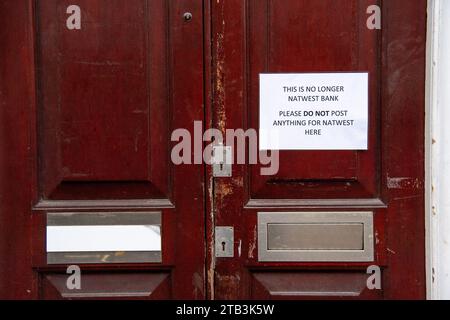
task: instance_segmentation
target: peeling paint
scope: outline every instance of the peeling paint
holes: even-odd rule
[[[207,276],[209,285],[210,299],[214,300],[214,263],[212,262],[209,269],[207,271]],[[213,261],[214,261],[214,259],[210,260]]]
[[[217,198],[218,202],[221,202],[224,198],[233,194],[233,186],[231,182],[228,182],[224,181],[220,183],[217,183],[215,191],[215,194]]]
[[[253,232],[253,239],[250,241],[249,245],[248,258],[253,259],[254,257],[254,253],[256,249],[257,239],[257,226],[255,225]]]
[[[215,53],[215,71],[216,75],[215,92],[215,111],[217,115],[217,125],[218,129],[225,133],[227,119],[226,114],[225,102],[226,98],[226,94],[224,86],[225,79],[224,66],[225,61],[224,46],[225,24],[225,19],[222,20],[221,29],[217,33]],[[223,5],[221,10],[223,11]],[[223,18],[223,12],[221,14]]]
[[[390,253],[392,254],[396,254],[397,253],[393,250],[389,248],[385,249]]]
[[[243,187],[244,183],[243,181],[243,177],[241,176],[239,177],[233,178],[232,180],[236,187],[240,188]]]
[[[387,187],[390,189],[419,189],[423,186],[418,178],[415,179],[413,178],[404,177],[392,178],[388,177],[387,180]]]
[[[210,214],[211,228],[210,232],[211,236],[209,246],[210,250],[209,255],[210,253],[210,262],[207,268],[207,284],[209,287],[208,291],[210,296],[210,299],[214,300],[214,284],[215,262],[215,251],[214,253],[215,247],[214,238],[215,222],[214,218],[215,214],[215,210],[213,192],[213,183],[210,179],[208,187],[208,191],[210,202]]]
[[[215,192],[214,192],[216,197],[219,202],[223,201],[223,199],[230,196],[234,193],[235,187],[239,188],[243,187],[243,178],[241,177],[236,177],[231,180],[221,181],[222,182],[216,184]]]
[[[238,295],[239,285],[241,281],[240,276],[239,274],[231,275],[221,275],[217,274],[217,281],[219,287],[220,285],[219,291],[221,294],[220,299],[223,300],[235,300]]]
[[[203,278],[198,272],[194,273],[192,279],[192,283],[194,287],[194,296],[197,297],[198,297],[198,290],[204,297],[203,279]]]

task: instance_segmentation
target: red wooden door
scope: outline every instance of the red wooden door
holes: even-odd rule
[[[259,0],[229,0],[212,2],[212,17],[214,90],[212,126],[220,129],[259,128],[259,73],[369,72],[369,134],[367,151],[280,151],[280,169],[275,176],[261,176],[258,165],[233,165],[233,178],[215,178],[211,184],[214,217],[209,220],[209,232],[218,226],[234,226],[234,258],[212,258],[208,269],[215,274],[211,284],[216,299],[242,298],[269,299],[348,298],[425,298],[424,242],[424,87],[426,1],[391,0],[387,1],[363,0],[291,0],[281,1]],[[372,255],[353,259],[333,255],[343,238],[353,232],[353,220],[372,242],[364,242],[361,249],[373,249]],[[379,5],[382,9],[382,30],[371,30],[365,25],[369,15],[365,12],[370,5]],[[366,285],[369,266],[381,267],[382,290],[369,290]],[[363,234],[356,232],[355,240],[362,241]],[[329,244],[318,243],[314,233],[322,240]],[[366,221],[373,227],[363,231]],[[314,255],[303,251],[316,248]],[[342,245],[343,252],[352,248]],[[301,236],[310,233],[308,240]]]
[[[205,297],[203,168],[199,166],[174,166],[170,160],[171,133],[174,128],[191,128],[194,121],[203,119],[203,3],[196,0],[169,1],[161,0],[80,0],[8,1],[0,3],[0,15],[5,27],[1,32],[1,106],[1,187],[0,296],[14,298],[129,298],[162,299],[176,298],[201,299]],[[162,248],[147,252],[133,252],[101,250],[97,253],[56,251],[49,254],[49,233],[52,227],[72,228],[96,226],[98,231],[111,226],[127,225],[128,230],[139,230],[139,223],[160,231]],[[66,268],[68,264],[80,265],[82,272],[82,289],[74,292],[66,287]],[[191,12],[193,19],[185,19],[184,12]],[[76,20],[77,9],[70,5],[77,5],[81,16]],[[53,240],[55,247],[62,244]]]
[[[8,0],[0,2],[0,17],[5,27],[0,30],[1,69],[0,114],[1,133],[0,156],[0,296],[14,298],[132,298],[159,299],[178,298],[253,299],[364,298],[425,298],[424,257],[424,74],[426,1],[376,0],[246,0],[207,1],[191,0],[80,0],[75,3],[81,10],[81,28],[67,29],[68,9],[75,2],[63,0],[27,1]],[[174,166],[170,158],[172,130],[183,127],[193,133],[193,122],[205,120],[206,126],[220,129],[259,128],[259,74],[264,73],[302,73],[307,72],[369,72],[369,130],[367,151],[280,151],[280,169],[274,176],[261,176],[260,165],[233,165],[232,177],[213,178],[211,168],[198,165]],[[48,252],[49,230],[82,227],[119,227],[159,227],[161,248],[155,251],[99,250],[95,252]],[[215,227],[234,227],[234,257],[216,258]],[[81,265],[83,290],[73,292],[66,287],[67,264]],[[366,28],[368,5],[381,5],[383,22],[381,31]],[[366,286],[368,266],[381,267],[382,290],[369,290]],[[302,239],[327,247],[305,257]],[[362,255],[348,259],[350,250],[361,251]],[[283,248],[291,252],[287,256],[278,254]]]

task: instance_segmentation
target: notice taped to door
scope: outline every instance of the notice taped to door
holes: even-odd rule
[[[260,74],[260,150],[367,150],[368,146],[368,73],[295,73],[290,74]]]

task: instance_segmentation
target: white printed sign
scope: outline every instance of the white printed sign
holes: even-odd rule
[[[260,150],[367,150],[368,146],[368,73],[307,73],[303,74],[260,74]]]

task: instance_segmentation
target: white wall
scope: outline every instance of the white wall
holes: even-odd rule
[[[427,135],[426,139],[427,151],[427,274],[427,294],[429,299],[450,299],[450,0],[429,0],[428,18],[427,105]]]

